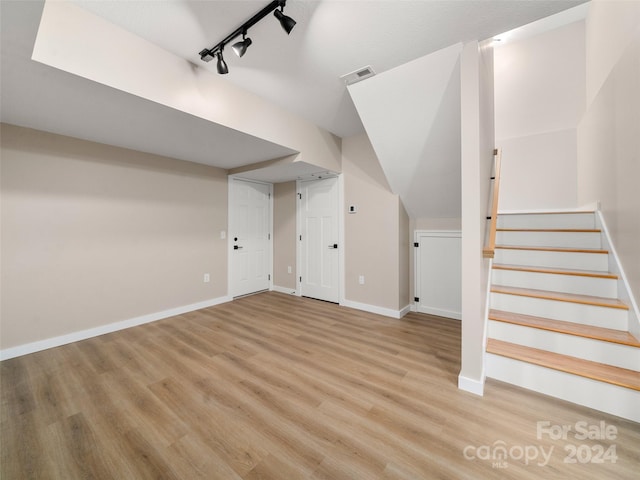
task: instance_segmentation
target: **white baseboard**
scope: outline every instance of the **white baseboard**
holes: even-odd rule
[[[481,396],[483,396],[484,390],[484,379],[481,381],[463,376],[460,374],[458,377],[458,388],[465,391]]]
[[[0,351],[0,361],[9,359],[48,349],[106,334],[170,317],[213,306],[232,301],[232,297],[226,296],[162,311],[108,324],[93,328],[79,331],[64,335],[37,341],[5,349]]]
[[[356,309],[397,319],[400,319],[410,311],[410,305],[405,306],[402,310],[395,310],[383,307],[367,304],[362,303],[344,299],[340,304],[340,306],[352,308]]]
[[[402,318],[410,312],[412,311],[412,304],[409,304],[399,311],[399,318]]]
[[[457,312],[448,310],[426,307],[422,307],[418,306],[416,310],[417,312],[432,315],[458,320],[462,320],[462,316],[461,312]]]
[[[297,292],[295,288],[290,288],[279,286],[274,285],[269,289],[272,291],[292,295],[297,295]]]

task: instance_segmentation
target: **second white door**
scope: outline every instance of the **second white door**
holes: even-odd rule
[[[229,230],[231,249],[231,295],[235,297],[269,289],[270,285],[269,275],[271,254],[270,227],[270,185],[235,179],[231,179],[231,201]]]
[[[461,231],[416,231],[415,236],[418,245],[415,251],[416,295],[417,311],[434,315],[457,319],[461,319],[462,298],[461,293]]]
[[[337,303],[339,299],[339,250],[343,246],[339,244],[338,199],[338,179],[333,177],[317,180],[300,182],[299,186],[300,202],[300,287],[301,295]]]

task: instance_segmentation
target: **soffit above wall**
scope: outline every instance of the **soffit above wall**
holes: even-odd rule
[[[261,31],[256,30],[251,51],[242,59],[229,59],[231,73],[224,80],[249,91],[288,111],[341,136],[362,132],[362,125],[350,97],[338,76],[367,64],[381,72],[464,38],[484,37],[577,4],[580,0],[559,1],[405,2],[377,1],[367,2],[349,1],[292,1],[285,10],[299,22],[291,37],[282,34],[276,22],[261,22]],[[296,147],[272,142],[196,118],[182,111],[157,105],[142,98],[32,61],[31,56],[45,2],[1,1],[1,121],[18,125],[171,157],[229,168],[276,158],[296,152]],[[196,53],[206,45],[210,46],[262,6],[265,2],[243,1],[195,1],[153,2],[133,1],[76,2],[81,6],[191,64],[196,71],[215,70],[215,65],[202,63]]]

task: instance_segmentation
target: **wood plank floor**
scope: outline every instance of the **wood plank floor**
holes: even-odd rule
[[[410,314],[400,321],[317,301],[267,292],[222,305],[3,362],[1,366],[1,479],[222,479],[227,480],[364,479],[531,479],[536,478],[637,479],[640,471],[640,425],[619,418],[494,381],[488,381],[483,398],[456,389],[460,352],[460,322],[421,314]],[[602,422],[616,430],[615,438],[576,439],[579,427],[599,428]],[[570,425],[566,438],[552,439],[548,433],[538,434],[538,422],[545,422],[552,432]],[[501,447],[508,449],[506,459],[491,458]]]

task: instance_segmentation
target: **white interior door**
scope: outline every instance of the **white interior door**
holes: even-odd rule
[[[337,303],[339,302],[339,248],[343,247],[339,245],[338,198],[338,181],[336,177],[300,182],[299,187],[300,201],[300,276],[299,280],[301,295]]]
[[[270,234],[270,185],[237,179],[231,179],[229,233],[231,249],[230,258],[230,286],[231,296],[235,297],[268,289],[270,285],[271,245]]]
[[[461,231],[416,231],[415,238],[418,246],[415,250],[416,294],[417,311],[424,313],[452,318],[461,319]]]

